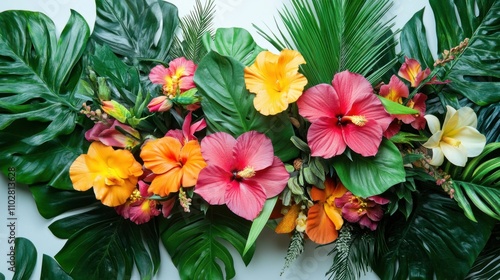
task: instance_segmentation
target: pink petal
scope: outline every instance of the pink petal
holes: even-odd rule
[[[370,94],[352,104],[352,108],[348,111],[346,115],[351,116],[364,116],[369,122],[364,126],[368,126],[376,123],[381,129],[381,133],[387,129],[394,118],[389,114],[386,111],[380,100],[377,98],[375,94]]]
[[[197,67],[195,63],[194,62],[183,57],[180,57],[173,60],[169,63],[169,69],[170,67],[172,69],[172,73],[175,73],[179,71],[182,72],[180,76],[193,76],[195,72]]]
[[[231,184],[231,180],[233,176],[231,172],[224,170],[217,166],[208,166],[200,171],[196,185],[193,191],[198,194],[210,204],[213,205],[220,205],[225,203],[225,193],[227,185]]]
[[[263,134],[256,131],[251,131],[242,134],[238,138],[235,146],[233,152],[235,159],[235,168],[238,170],[242,170],[246,167],[251,166],[256,172],[272,165],[274,158],[274,153],[271,140]]]
[[[302,95],[297,101],[297,105],[299,110],[299,114],[308,120],[312,123],[317,121],[320,117],[324,117],[335,118],[342,113],[339,106],[339,99],[337,94],[332,86],[327,84],[321,84],[313,87],[305,91]]]
[[[183,132],[179,129],[172,129],[174,130],[169,130],[165,135],[165,137],[172,137],[176,139],[181,143],[184,143],[185,141]]]
[[[194,84],[193,76],[188,76],[190,77],[182,77],[179,81],[179,87],[181,92],[184,92],[188,90],[196,87],[195,82]]]
[[[233,150],[237,142],[230,134],[222,132],[218,132],[207,136],[201,141],[201,150],[203,157],[209,166],[214,165],[219,167],[228,172],[233,171],[234,165]]]
[[[172,210],[175,204],[176,199],[174,198],[172,198],[165,201],[160,202],[162,206],[162,207],[161,211],[164,217],[167,218],[169,217]]]
[[[363,228],[368,228],[373,231],[376,230],[377,226],[377,223],[371,221],[368,217],[365,216],[360,219],[359,223],[362,229]]]
[[[95,124],[94,125],[90,130],[86,131],[85,136],[86,140],[89,141],[99,141],[99,136],[102,132],[110,127],[110,125],[104,124],[100,122]]]
[[[311,156],[319,156],[325,158],[330,158],[337,155],[341,154],[345,151],[346,145],[343,138],[341,127],[337,125],[337,119],[324,118],[320,118],[314,123],[310,127],[308,131],[307,136],[308,143],[311,149]]]
[[[165,78],[166,76],[170,76],[170,71],[162,65],[158,65],[153,68],[152,68],[150,73],[149,75],[149,79],[150,79],[152,83],[157,84],[161,84],[161,85],[165,84]]]
[[[284,165],[279,158],[275,156],[273,162],[271,166],[265,169],[256,172],[255,176],[250,179],[255,181],[264,188],[267,199],[275,196],[282,192],[284,188],[285,188],[289,178],[289,174],[286,170]]]
[[[358,212],[359,207],[352,207],[351,203],[349,203],[342,207],[342,217],[344,217],[344,219],[352,223],[355,223],[359,221],[360,220],[360,216]]]
[[[226,204],[231,211],[235,213],[235,214],[248,220],[254,220],[258,216],[262,209],[266,199],[266,195],[262,187],[256,181],[246,180],[241,182],[233,181],[233,183],[228,185],[226,190],[225,197]]]
[[[350,148],[355,152],[365,157],[372,156],[376,155],[382,139],[382,134],[383,132],[378,125],[369,121],[366,125],[362,126],[357,126],[351,123],[343,126],[343,130],[345,137],[346,144]]]
[[[337,93],[340,103],[339,105],[344,115],[353,115],[351,114],[347,114],[346,112],[350,111],[354,103],[364,100],[373,96],[375,98],[372,87],[368,80],[361,75],[353,73],[347,71],[343,71],[334,75],[332,83],[334,88]]]

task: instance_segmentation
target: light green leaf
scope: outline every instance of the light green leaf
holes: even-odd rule
[[[257,218],[253,220],[243,253],[244,256],[255,244],[255,242],[268,221],[274,207],[278,199],[278,196],[272,197],[274,198],[267,199],[261,212]]]
[[[210,36],[210,34],[206,33],[203,38],[204,43],[206,48],[209,50],[215,51],[221,55],[231,57],[245,65],[248,66],[252,64],[259,53],[265,50],[256,44],[250,33],[246,30],[241,28],[220,28],[217,29],[213,40]]]
[[[15,241],[15,261],[16,265],[15,268],[15,272],[12,279],[15,280],[29,280],[32,274],[36,264],[37,258],[37,252],[32,242],[26,238],[18,237]]]
[[[201,104],[204,111],[209,133],[218,132],[225,132],[237,137],[245,132],[255,130],[265,134],[270,138],[273,144],[275,155],[279,157],[282,161],[287,161],[294,158],[298,155],[298,150],[290,140],[294,133],[292,125],[286,113],[282,113],[274,116],[265,116],[256,111],[253,105],[254,95],[248,92],[245,87],[244,76],[244,65],[232,58],[219,55],[218,53],[212,51],[208,53],[198,66],[194,79],[199,89],[199,92],[202,98]]]
[[[363,157],[355,153],[351,153],[352,161],[345,155],[338,156],[333,159],[333,165],[341,181],[347,189],[357,196],[367,197],[381,194],[394,185],[405,181],[405,172],[403,166],[403,160],[399,151],[393,143],[386,139],[381,142],[377,155],[373,157]]]
[[[389,114],[417,114],[420,112],[419,111],[390,100],[381,96],[377,96],[381,102],[384,107]]]

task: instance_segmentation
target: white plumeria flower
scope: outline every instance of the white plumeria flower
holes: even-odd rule
[[[437,117],[430,115],[425,116],[429,128],[432,134],[433,134],[423,146],[432,150],[433,155],[430,164],[436,166],[440,166],[443,162],[445,157],[453,164],[457,166],[465,166],[468,157],[474,157],[479,155],[483,150],[487,139],[476,129],[477,125],[477,117],[474,111],[468,107],[464,107],[457,110],[450,106],[447,106],[447,113],[442,128]]]

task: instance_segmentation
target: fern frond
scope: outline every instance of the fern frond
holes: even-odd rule
[[[171,51],[172,57],[178,57],[182,56],[197,63],[198,63],[207,52],[203,45],[202,40],[203,35],[208,32],[212,35],[213,31],[212,28],[215,12],[215,5],[214,0],[207,0],[203,6],[200,0],[196,0],[194,8],[190,13],[182,18],[179,25],[182,32],[182,40],[177,36],[175,40]]]
[[[361,1],[357,0],[318,0],[314,1],[302,0],[291,0],[291,7],[280,12],[280,17],[286,30],[278,26],[279,35],[272,33],[268,35],[261,29],[257,27],[259,33],[278,49],[290,48],[298,50],[304,57],[307,62],[301,69],[312,85],[323,83],[330,83],[334,74],[344,70],[359,73],[367,77],[370,82],[375,83],[397,62],[397,56],[385,62],[384,54],[389,50],[394,49],[395,44],[394,37],[390,29],[393,25],[390,20],[386,21],[382,20],[393,4],[388,0]],[[380,62],[384,62],[381,67]]]
[[[304,234],[301,232],[295,230],[292,236],[287,252],[285,259],[285,263],[280,275],[283,275],[284,271],[288,268],[289,268],[292,263],[303,253],[304,249]]]

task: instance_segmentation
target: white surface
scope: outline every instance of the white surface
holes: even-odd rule
[[[309,242],[306,251],[293,267],[288,269],[282,277],[279,276],[284,260],[289,240],[287,236],[277,235],[267,229],[257,242],[257,249],[253,259],[249,266],[245,267],[240,258],[235,254],[236,280],[255,279],[288,279],[292,280],[325,279],[324,275],[331,265],[331,257],[326,255],[332,247],[325,247],[314,250],[314,245]],[[243,27],[250,31],[260,46],[274,50],[266,41],[259,37],[251,23],[255,23],[260,27],[274,27],[274,17],[278,16],[278,11],[287,0],[276,1],[262,0],[245,1],[241,0],[215,0],[217,11],[215,19],[215,27]],[[64,244],[65,240],[60,240],[54,237],[47,228],[51,221],[43,219],[38,213],[34,202],[28,190],[22,186],[18,186],[16,193],[16,236],[29,238],[35,245],[38,251],[38,258],[37,267],[32,279],[39,279],[42,253],[53,257]],[[60,32],[69,17],[69,9],[74,9],[84,16],[92,29],[95,18],[95,4],[93,0],[81,0],[77,1],[63,0],[17,0],[15,1],[1,1],[0,6],[0,11],[16,9],[41,11],[53,19]],[[4,273],[8,280],[13,275],[7,270],[8,264],[8,238],[9,234],[7,215],[7,178],[0,176],[0,272]],[[398,15],[395,21],[397,28],[402,27],[407,20],[417,11],[427,5],[427,0],[411,1],[398,0],[390,11],[390,16]],[[176,268],[172,264],[166,251],[162,248],[162,263],[159,273],[155,279],[178,279]],[[195,2],[194,0],[171,0],[173,4],[177,5],[181,16],[188,13]],[[424,20],[429,21],[432,11],[427,6]],[[373,273],[363,277],[362,279],[378,279]],[[433,32],[434,27],[428,24],[427,29],[428,34]],[[435,43],[431,47],[434,54]],[[138,275],[133,278],[138,280]]]

